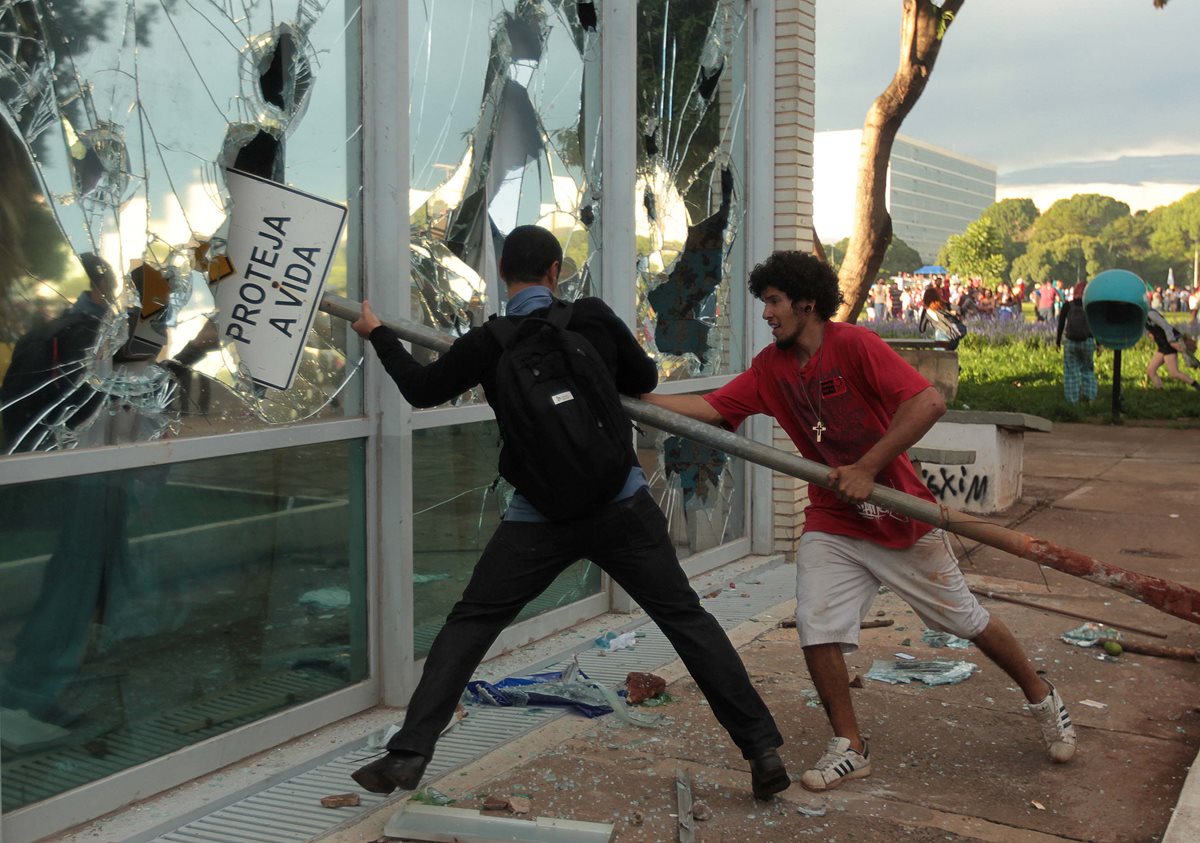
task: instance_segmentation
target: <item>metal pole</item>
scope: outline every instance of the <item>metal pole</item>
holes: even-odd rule
[[[877,484],[869,499],[874,504],[1043,565],[1127,593],[1164,612],[1200,625],[1200,591],[1163,579],[1123,569],[1078,552]],[[736,456],[829,489],[829,467],[743,437],[731,432],[624,395],[621,402],[632,419],[670,433],[677,434]],[[436,351],[444,351],[452,345],[453,339],[431,328],[408,322],[383,322],[401,338]],[[352,321],[359,317],[359,303],[326,293],[320,309],[332,315]]]
[[[1114,424],[1121,424],[1120,414],[1121,410],[1121,378],[1122,350],[1119,348],[1114,350],[1113,365],[1112,415],[1112,420]]]

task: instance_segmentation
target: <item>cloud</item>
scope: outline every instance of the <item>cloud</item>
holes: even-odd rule
[[[902,127],[902,133],[995,164],[1002,172],[1064,161],[1107,160],[1134,152],[1195,153],[1200,132],[1200,109],[1195,108],[1195,33],[1200,32],[1200,3],[1175,2],[1162,11],[1154,9],[1150,0],[1010,0],[966,3],[950,29],[926,91]],[[882,91],[897,68],[901,0],[817,0],[816,121],[818,130],[859,127],[873,98]]]
[[[1040,210],[1044,212],[1056,201],[1079,194],[1098,194],[1105,195],[1127,204],[1132,212],[1151,210],[1174,202],[1198,189],[1195,183],[1154,183],[1130,184],[1095,182],[1060,182],[1036,184],[1002,184],[997,186],[997,200],[1009,198],[1031,198]]]

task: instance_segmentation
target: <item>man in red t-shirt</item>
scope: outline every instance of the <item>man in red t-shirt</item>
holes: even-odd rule
[[[943,532],[867,501],[876,482],[931,502],[932,498],[905,454],[946,411],[941,394],[872,332],[859,326],[828,321],[842,301],[835,272],[818,258],[799,252],[778,252],[752,271],[748,288],[761,302],[775,342],[755,356],[750,368],[723,387],[705,396],[649,394],[642,399],[706,422],[737,428],[747,416],[758,413],[774,416],[804,456],[831,466],[828,489],[811,485],[797,560],[797,627],[807,666],[835,733],[823,756],[800,780],[806,789],[820,791],[871,773],[868,745],[860,733],[850,696],[844,654],[857,649],[860,625],[882,583],[907,601],[927,626],[971,640],[1023,689],[1052,760],[1069,761],[1075,750],[1075,733],[1059,693],[1036,673],[1018,642],[1000,619],[990,615],[971,594]]]

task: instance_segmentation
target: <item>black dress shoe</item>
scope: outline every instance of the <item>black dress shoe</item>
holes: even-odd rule
[[[783,762],[776,750],[772,748],[765,751],[750,760],[753,794],[756,799],[765,800],[789,787],[791,782]]]
[[[429,759],[423,756],[411,753],[389,753],[357,769],[351,776],[361,787],[370,792],[384,794],[390,793],[398,788],[404,790],[415,790],[421,779]]]

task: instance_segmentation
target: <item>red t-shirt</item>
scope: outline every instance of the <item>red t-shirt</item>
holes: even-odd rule
[[[761,413],[775,417],[804,457],[835,467],[855,463],[884,435],[898,406],[931,385],[873,332],[855,325],[827,322],[819,352],[801,368],[794,350],[782,350],[772,344],[756,355],[750,368],[726,385],[704,397],[734,430],[748,416]],[[865,539],[889,548],[907,548],[933,527],[868,502],[858,505],[843,503],[831,491],[810,484],[805,529]],[[933,498],[903,453],[876,475],[875,482],[931,502]],[[813,427],[817,424],[818,411],[825,428],[818,444]]]

